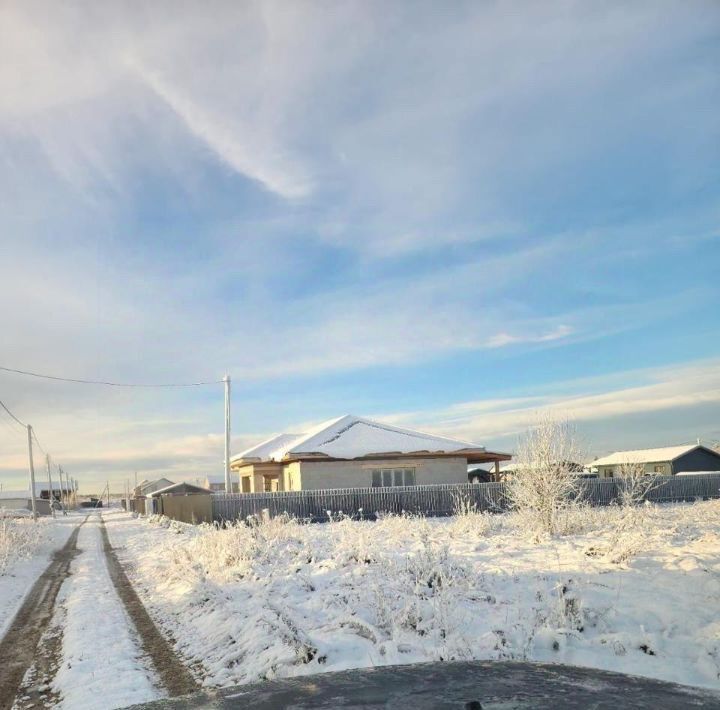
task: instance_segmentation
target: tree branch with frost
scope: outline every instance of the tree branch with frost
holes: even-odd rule
[[[569,507],[577,503],[579,491],[579,479],[576,468],[577,462],[583,459],[574,426],[565,418],[561,418],[550,412],[545,412],[539,416],[536,424],[525,434],[520,443],[517,457],[518,468],[508,481],[508,496],[514,508],[537,535],[542,534],[555,535],[561,532],[561,519]]]

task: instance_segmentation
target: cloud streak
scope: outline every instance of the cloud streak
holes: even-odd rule
[[[533,396],[463,402],[430,412],[410,412],[384,417],[390,422],[400,424],[419,421],[425,429],[479,441],[516,436],[533,424],[540,410],[550,410],[584,424],[600,421],[613,421],[632,415],[649,415],[664,411],[674,411],[679,418],[683,408],[720,404],[720,360],[673,367],[652,368],[644,371],[624,373],[623,379],[642,383],[631,386],[606,388],[618,379],[618,375],[586,381],[558,384],[556,390]],[[571,386],[577,392],[562,394]]]

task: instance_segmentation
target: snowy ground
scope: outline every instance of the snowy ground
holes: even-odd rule
[[[576,533],[534,544],[514,516],[467,515],[441,520],[388,517],[376,523],[345,520],[323,525],[302,525],[278,520],[253,528],[239,526],[226,530],[153,522],[118,513],[106,517],[110,537],[146,605],[158,623],[172,634],[179,651],[210,687],[367,666],[453,659],[522,659],[583,665],[720,689],[720,500],[693,504],[628,510],[594,509],[580,513],[570,523]]]
[[[2,563],[0,567],[0,637],[4,634],[20,606],[28,590],[47,565],[53,552],[61,547],[67,540],[74,528],[83,519],[74,515],[55,518],[42,517],[35,523],[29,518],[14,520],[0,520],[0,549],[7,545],[8,549],[2,556]]]

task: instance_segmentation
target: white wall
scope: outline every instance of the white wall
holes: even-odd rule
[[[467,483],[467,459],[463,457],[415,459],[361,461],[304,461],[286,466],[285,476],[286,480],[292,466],[293,489],[314,490],[326,488],[339,488],[370,487],[372,482],[372,470],[380,468],[415,468],[415,485],[454,483]]]

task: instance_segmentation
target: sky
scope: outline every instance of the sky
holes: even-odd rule
[[[66,377],[133,383],[183,383],[232,377],[233,452],[268,436],[350,413],[473,441],[509,452],[540,410],[549,406],[574,421],[590,456],[621,449],[720,439],[720,4],[712,1],[558,2],[244,2],[62,3],[4,0],[0,10],[0,366]],[[126,389],[65,383],[0,372],[0,398],[22,421],[33,425],[43,449],[34,454],[42,474],[44,449],[88,490],[159,475],[190,479],[223,472],[223,385],[178,389]],[[5,489],[25,486],[28,464],[24,430],[0,414],[0,481]]]

